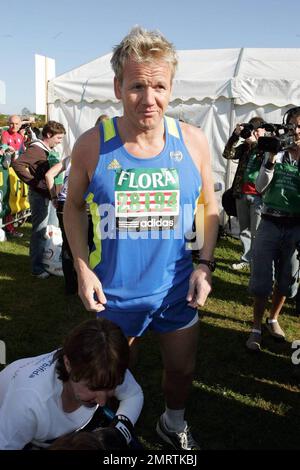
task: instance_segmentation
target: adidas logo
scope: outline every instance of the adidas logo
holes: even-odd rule
[[[114,169],[121,168],[121,166],[117,160],[115,158],[114,161],[113,159],[107,167],[107,169]]]

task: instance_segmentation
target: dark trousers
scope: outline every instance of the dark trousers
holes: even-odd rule
[[[59,225],[61,230],[63,243],[62,244],[62,267],[64,275],[65,283],[65,290],[66,294],[76,294],[78,291],[77,275],[74,268],[73,259],[72,253],[68,242],[64,228],[63,219],[63,213],[60,206],[57,210],[57,216],[59,221]]]
[[[76,294],[78,291],[78,287],[77,274],[74,267],[72,254],[66,235],[64,228],[63,217],[63,211],[64,203],[61,201],[59,201],[57,211],[57,216],[59,221],[59,225],[61,230],[63,243],[62,246],[62,267],[64,275],[65,283],[65,288],[66,294]],[[91,251],[93,244],[93,227],[92,220],[90,215],[88,215],[88,237],[89,251]]]

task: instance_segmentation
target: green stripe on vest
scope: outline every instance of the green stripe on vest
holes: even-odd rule
[[[178,129],[176,123],[175,119],[167,116],[165,116],[166,121],[168,130],[168,133],[174,137],[179,139],[180,138]]]
[[[104,142],[106,142],[110,140],[116,136],[116,131],[114,125],[113,119],[107,119],[102,122],[103,126],[104,134]]]

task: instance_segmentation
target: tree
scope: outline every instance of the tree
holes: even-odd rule
[[[22,116],[28,116],[32,114],[30,110],[26,107],[24,107],[21,112]]]

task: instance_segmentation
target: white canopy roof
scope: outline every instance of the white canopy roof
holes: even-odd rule
[[[235,104],[241,104],[252,103],[258,106],[270,104],[280,107],[290,105],[300,105],[300,48],[294,48],[236,48],[228,49],[185,50],[178,51],[179,61],[179,66],[175,77],[172,101],[179,100],[185,102],[192,99],[199,101],[208,98],[214,100],[220,97],[235,98]],[[113,87],[113,74],[110,64],[111,54],[107,54],[60,76],[49,82],[48,93],[48,103],[55,103],[55,101],[79,103],[83,101],[90,103],[97,101],[103,102],[107,101],[116,102]]]
[[[237,122],[244,123],[254,116],[260,116],[268,122],[281,122],[285,111],[291,107],[300,105],[300,48],[263,48],[236,48],[230,49],[186,50],[178,51],[179,65],[174,81],[172,97],[167,110],[168,115],[202,127],[208,139],[212,157],[212,163],[215,182],[222,182],[222,190],[230,186],[237,164],[221,157],[224,147]],[[122,115],[122,104],[115,98],[113,86],[113,72],[110,65],[111,53],[57,77],[48,83],[48,113],[50,118],[63,123],[67,131],[63,150],[66,155],[70,154],[74,143],[81,133],[93,126],[98,116],[104,113],[110,116]],[[217,193],[220,201],[221,192]]]

